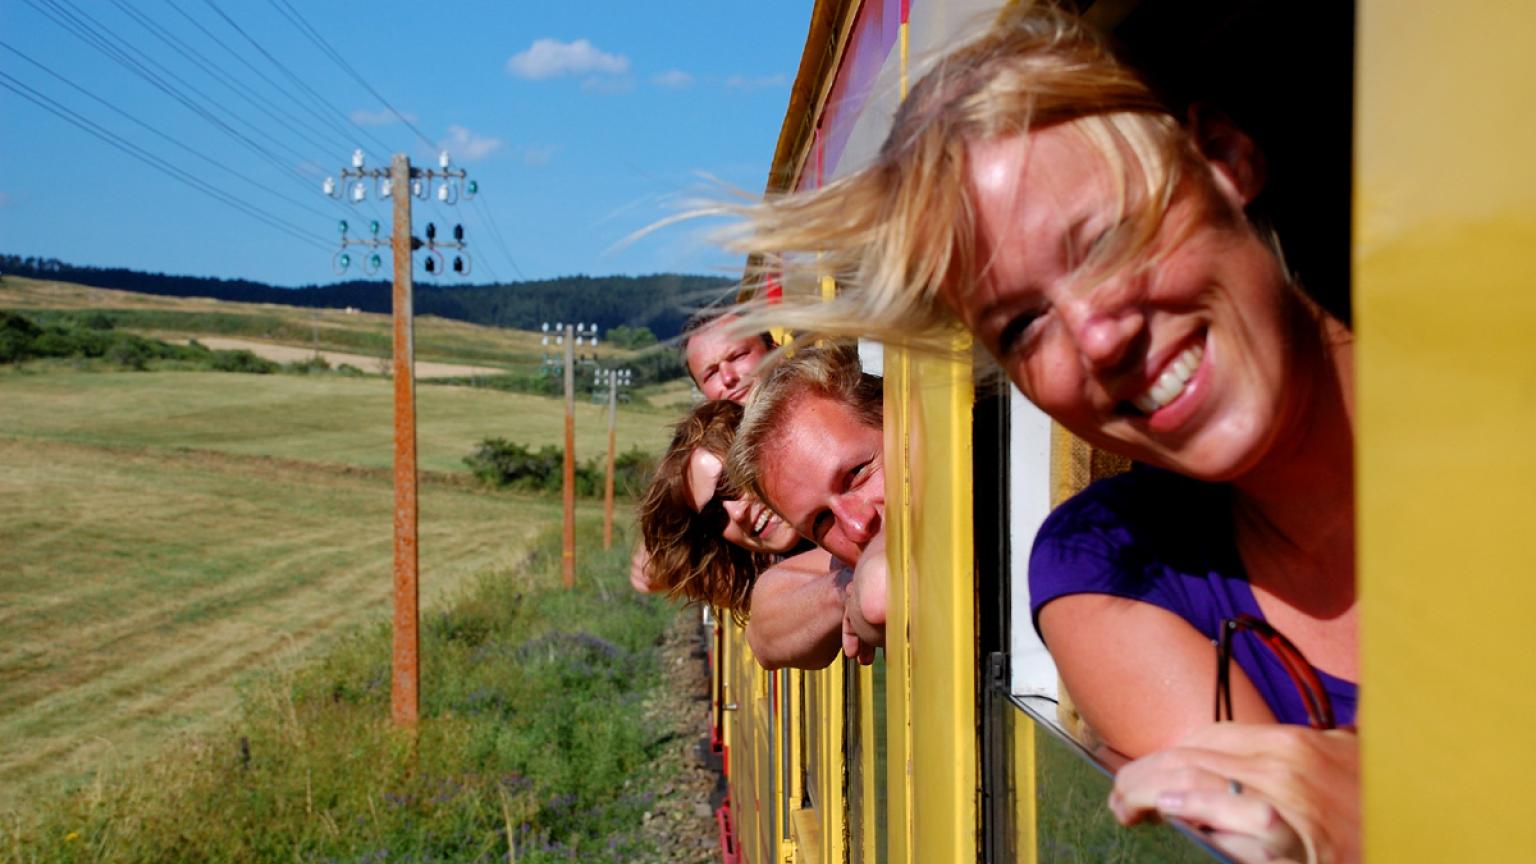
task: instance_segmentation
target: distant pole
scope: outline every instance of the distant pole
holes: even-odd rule
[[[391,173],[392,187],[402,193],[392,195],[394,220],[392,242],[394,273],[393,291],[394,466],[395,495],[394,514],[394,603],[391,716],[396,725],[414,727],[419,719],[418,546],[417,466],[414,386],[411,206],[410,184],[411,167],[407,156],[399,153],[393,157]]]
[[[618,383],[618,376],[611,373],[608,377],[609,388],[608,401],[608,445],[604,503],[604,549],[610,549],[612,544],[614,505],[616,431],[616,398]]]
[[[565,443],[563,496],[564,500],[564,517],[562,563],[562,574],[565,587],[570,588],[575,585],[575,471],[574,436],[574,328],[567,324],[564,335]]]

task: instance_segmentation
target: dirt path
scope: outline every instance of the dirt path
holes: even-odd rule
[[[261,358],[281,363],[300,361],[313,357],[317,352],[309,348],[224,337],[200,337],[198,341],[209,348],[219,350],[247,350]],[[445,363],[417,360],[415,364],[417,378],[467,377],[478,375],[493,375],[504,374],[505,370],[492,367]],[[333,366],[348,364],[369,373],[382,373],[381,364],[388,363],[382,358],[336,351],[319,351],[320,356]]]
[[[658,863],[703,864],[721,859],[712,798],[719,775],[707,764],[700,749],[707,744],[710,713],[708,672],[704,656],[704,638],[697,607],[680,611],[668,631],[662,650],[666,684],[646,707],[647,723],[659,733],[672,735],[672,741],[658,757],[656,799],[641,830],[658,848]]]

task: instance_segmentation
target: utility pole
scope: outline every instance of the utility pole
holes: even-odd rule
[[[594,384],[599,384],[606,380],[609,389],[608,396],[608,445],[604,503],[604,549],[611,549],[613,528],[616,448],[616,407],[618,387],[630,385],[631,369],[600,369],[595,377]]]
[[[393,718],[397,725],[415,726],[419,717],[419,647],[418,522],[413,322],[411,199],[410,194],[393,194],[393,224],[392,243],[394,270],[393,292],[394,474],[394,602],[391,705]],[[395,154],[391,169],[391,189],[408,190],[411,172],[408,156]]]
[[[455,226],[455,244],[435,243],[435,226],[428,224],[426,244],[412,236],[411,197],[429,198],[434,180],[440,180],[438,199],[450,204],[459,200],[459,182],[464,182],[464,196],[473,196],[478,189],[463,170],[450,171],[448,153],[441,153],[438,171],[412,167],[407,156],[396,153],[388,170],[365,168],[362,150],[353,153],[352,169],[341,170],[346,199],[355,204],[366,200],[371,183],[378,198],[393,198],[393,228],[389,241],[380,240],[378,221],[370,222],[370,238],[349,238],[347,221],[340,222],[341,248],[332,261],[339,274],[352,263],[346,247],[356,245],[373,247],[363,269],[371,275],[383,266],[376,248],[388,241],[393,254],[392,320],[393,344],[392,374],[394,395],[393,622],[391,689],[391,715],[395,725],[414,729],[419,719],[419,624],[418,483],[415,402],[412,273],[415,249],[427,246],[427,270],[432,273],[434,261],[442,259],[437,247],[464,249],[462,226]],[[327,196],[342,197],[344,191],[329,177],[321,187]],[[466,273],[465,253],[455,257],[454,271]]]
[[[574,421],[574,328],[567,324],[564,334],[564,390],[565,394],[563,503],[564,510],[562,561],[562,574],[565,587],[572,588],[575,584],[575,488]]]

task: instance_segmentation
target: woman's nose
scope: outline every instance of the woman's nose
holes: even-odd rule
[[[725,501],[722,505],[729,519],[733,521],[739,521],[746,512],[749,506],[748,502],[742,499],[733,499]]]
[[[1144,329],[1146,317],[1139,304],[1133,302],[1126,278],[1111,279],[1086,291],[1083,295],[1066,303],[1068,323],[1081,356],[1091,368],[1112,368],[1124,363]]]

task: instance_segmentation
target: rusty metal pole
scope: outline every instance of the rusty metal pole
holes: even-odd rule
[[[406,155],[398,154],[393,157],[391,173],[394,224],[392,238],[394,274],[393,293],[394,469],[394,605],[391,705],[394,724],[414,728],[419,718],[418,552],[417,535],[418,526],[412,282],[413,255],[411,225],[410,164]]]
[[[616,438],[616,399],[618,376],[618,370],[609,370],[608,421],[608,444],[604,504],[604,549],[611,549],[613,532]]]
[[[564,475],[563,491],[564,503],[564,516],[562,562],[562,574],[565,587],[570,588],[575,585],[575,465],[574,442],[574,328],[567,324],[564,335],[565,440]]]

